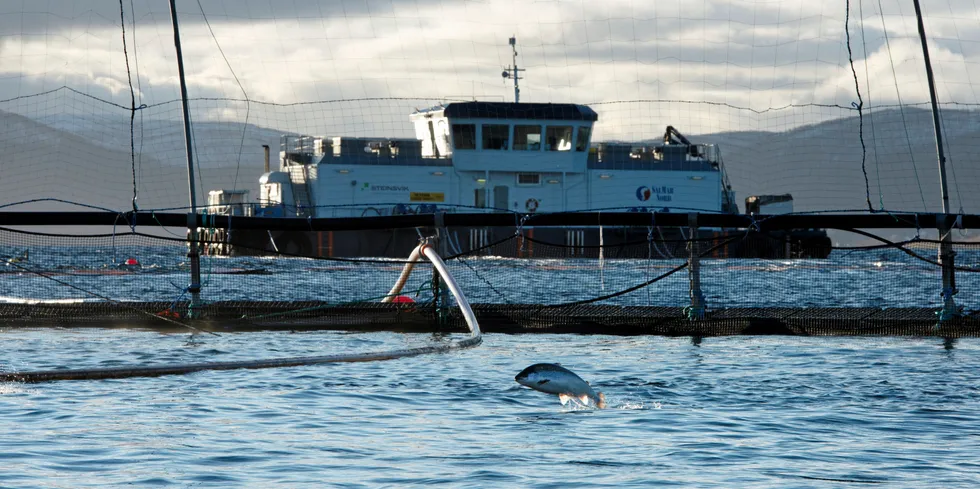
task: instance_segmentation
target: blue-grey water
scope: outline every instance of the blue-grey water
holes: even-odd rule
[[[461,352],[384,362],[263,370],[228,371],[143,379],[0,385],[0,487],[416,487],[438,485],[446,487],[849,487],[976,487],[980,479],[980,344],[975,340],[873,338],[718,337],[695,343],[685,338],[530,335],[487,335],[482,346]],[[440,341],[424,335],[309,333],[246,333],[207,337],[112,330],[58,331],[4,331],[5,367],[42,364],[97,365],[334,352]],[[523,367],[541,361],[562,362],[607,395],[611,407],[600,411],[561,405],[555,397],[521,387],[512,379]]]
[[[201,372],[184,376],[38,384],[0,383],[0,487],[498,487],[977,487],[980,478],[980,340],[889,337],[742,337],[690,338],[490,334],[476,349],[390,361],[260,370]],[[119,328],[8,328],[1,330],[3,371],[237,360],[371,351],[427,345],[459,338],[421,334],[313,332],[241,332],[215,336]],[[706,262],[704,282],[710,305],[820,305],[931,306],[938,303],[938,273],[933,266],[888,251],[837,255],[832,260],[734,260]],[[482,258],[451,264],[471,301],[519,302],[575,300],[618,290],[666,272],[676,262],[543,260],[528,262]],[[94,300],[91,290],[118,300],[174,300],[187,280],[180,253],[141,254],[146,269],[118,274],[108,253],[88,255],[36,250],[28,263],[61,282],[19,269],[3,274],[1,295],[9,301],[58,298]],[[295,298],[350,301],[386,292],[401,265],[237,258],[206,261],[206,300]],[[560,405],[557,398],[519,386],[512,378],[525,367],[537,362],[558,362],[582,375],[609,398],[609,410]],[[642,290],[615,298],[611,303],[684,305],[687,279],[683,272]],[[969,309],[977,308],[977,274],[961,273],[957,300]],[[229,275],[228,271],[263,268],[266,275]],[[416,277],[409,285],[424,289],[424,279]],[[977,258],[963,252],[963,265]]]

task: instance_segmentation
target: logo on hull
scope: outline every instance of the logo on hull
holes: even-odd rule
[[[636,191],[636,196],[638,200],[643,201],[648,201],[650,198],[652,193],[650,188],[646,186],[639,186]]]
[[[382,185],[372,185],[367,182],[365,182],[361,188],[361,191],[367,190],[373,192],[408,191],[410,187],[404,186]]]
[[[653,195],[656,194],[656,200],[660,202],[670,202],[674,193],[674,188],[669,186],[652,187],[641,186],[636,189],[636,197],[639,201],[644,202],[650,200]]]

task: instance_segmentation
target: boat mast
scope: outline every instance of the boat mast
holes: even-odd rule
[[[922,47],[932,110],[939,167],[943,216],[937,224],[940,237],[939,252],[939,261],[942,267],[942,287],[941,296],[943,300],[943,305],[939,313],[940,324],[944,321],[959,316],[959,311],[952,298],[957,292],[955,283],[954,262],[955,252],[952,245],[951,231],[952,227],[949,214],[949,202],[944,150],[935,82],[930,59],[919,0],[913,0],[919,36]]]
[[[192,146],[192,137],[189,117],[187,89],[186,85],[175,0],[169,0],[180,88],[187,167],[189,193],[188,236],[189,247],[188,256],[191,266],[191,282],[188,289],[191,295],[191,303],[188,314],[191,319],[196,318],[196,310],[200,302],[200,258],[198,248],[196,215],[197,211],[194,178],[194,170]]]
[[[520,77],[519,72],[526,70],[522,69],[519,69],[517,64],[516,37],[509,37],[509,44],[512,48],[513,54],[513,64],[501,73],[503,78],[512,78],[514,82],[515,103],[519,103],[519,98],[520,94],[519,83]]]

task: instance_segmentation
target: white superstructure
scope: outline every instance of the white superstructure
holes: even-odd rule
[[[585,105],[493,102],[464,102],[437,106],[410,114],[417,138],[407,139],[283,136],[279,170],[262,175],[258,215],[341,217],[431,212],[435,210],[456,211],[556,212],[603,209],[735,212],[734,194],[727,182],[720,153],[715,145],[692,143],[669,126],[662,142],[652,145],[612,143],[593,144],[591,137],[598,115]]]

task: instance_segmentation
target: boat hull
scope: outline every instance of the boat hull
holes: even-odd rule
[[[514,227],[464,227],[449,229],[449,239],[443,240],[443,254],[450,256],[462,253],[478,256],[496,256],[508,258],[600,258],[615,259],[674,259],[688,257],[689,230],[682,228],[612,227],[568,228],[524,228],[519,231]],[[236,256],[281,254],[285,255],[332,258],[356,258],[367,257],[406,258],[422,237],[435,237],[437,232],[432,228],[345,231],[305,231],[235,230],[230,236],[222,229],[202,230],[205,253],[211,255]],[[705,258],[760,258],[765,259],[826,258],[831,252],[831,241],[824,230],[797,230],[762,233],[748,233],[743,229],[711,230],[702,228],[693,241]]]

